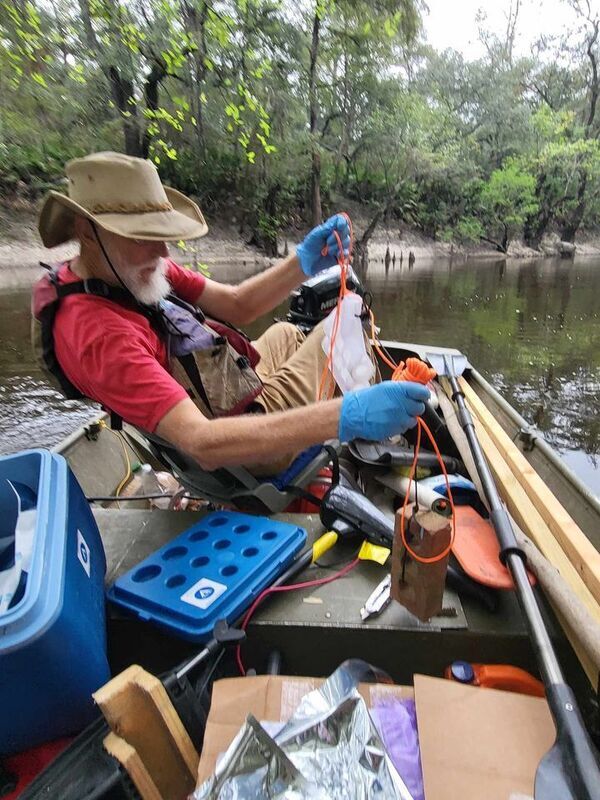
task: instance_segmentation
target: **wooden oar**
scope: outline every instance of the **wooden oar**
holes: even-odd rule
[[[459,383],[472,411],[485,427],[492,440],[508,464],[531,501],[581,576],[584,582],[600,604],[600,554],[565,509],[503,429],[465,379],[461,378]]]
[[[527,577],[524,552],[519,546],[506,510],[502,503],[491,472],[479,442],[472,419],[457,379],[467,365],[466,357],[435,353],[427,354],[427,360],[440,376],[448,377],[458,412],[458,417],[467,439],[475,467],[490,509],[490,517],[500,544],[502,560],[511,572],[522,611],[526,620],[546,690],[547,699],[557,730],[557,737],[554,745],[540,763],[536,772],[534,792],[536,800],[600,800],[600,770],[597,754],[589,738],[574,694],[565,681],[532,588]]]
[[[536,575],[595,691],[599,681],[600,665],[600,608],[564,552],[556,541],[497,449],[485,431],[475,422],[481,445],[506,502],[517,541],[526,554],[529,566]],[[467,441],[456,415],[454,406],[442,389],[438,389],[438,398],[450,433],[472,480],[475,484],[481,499],[485,503],[485,496],[469,450]],[[440,382],[443,386],[448,382],[442,378]]]

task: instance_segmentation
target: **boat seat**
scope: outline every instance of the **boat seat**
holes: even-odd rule
[[[232,504],[241,509],[257,513],[280,513],[298,496],[298,490],[305,488],[323,467],[329,463],[330,455],[322,445],[315,445],[301,452],[287,469],[275,476],[265,477],[256,477],[243,467],[232,466],[211,471],[204,470],[198,463],[156,435],[143,432],[152,453],[179,481],[189,492],[219,504]],[[339,450],[339,442],[333,441],[326,443]]]

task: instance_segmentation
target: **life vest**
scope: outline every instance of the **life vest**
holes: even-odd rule
[[[83,294],[102,298],[133,309],[146,317],[157,334],[166,344],[172,376],[182,385],[205,416],[211,418],[243,414],[262,391],[262,384],[254,369],[261,357],[242,331],[220,321],[207,319],[200,310],[172,294],[156,306],[146,306],[139,303],[123,288],[108,285],[102,280],[93,278],[70,283],[60,283],[57,269],[41,263],[48,271],[34,284],[32,296],[32,344],[36,358],[55,386],[69,399],[86,399],[84,395],[68,379],[58,361],[54,346],[54,323],[61,299],[73,294]]]

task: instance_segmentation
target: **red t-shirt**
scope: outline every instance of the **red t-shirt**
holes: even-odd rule
[[[61,301],[54,325],[54,343],[56,356],[67,378],[85,395],[95,400],[127,421],[152,433],[164,415],[179,402],[189,396],[186,391],[170,374],[166,348],[144,315],[106,299],[92,295],[77,294],[68,296]],[[206,279],[201,275],[183,268],[168,259],[167,276],[175,294],[189,303],[196,303],[204,288]],[[65,262],[59,269],[59,279],[62,284],[81,280]]]

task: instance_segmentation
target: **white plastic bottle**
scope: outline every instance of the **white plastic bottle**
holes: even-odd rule
[[[141,464],[140,470],[141,484],[141,494],[146,495],[159,495],[164,494],[164,490],[150,464]],[[171,497],[158,498],[149,501],[158,508],[168,509]]]

